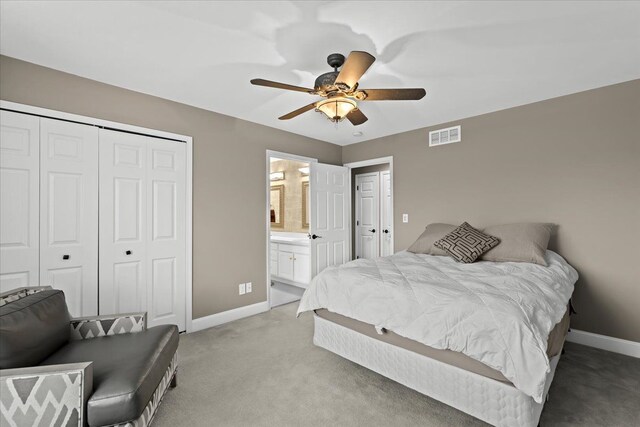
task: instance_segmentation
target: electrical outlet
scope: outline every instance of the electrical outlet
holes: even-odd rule
[[[245,284],[246,286],[246,293],[251,293],[252,291],[252,282],[249,282]]]
[[[409,218],[408,214],[402,214],[402,221],[403,223],[407,223],[409,222]]]
[[[246,292],[246,283],[245,285],[244,283],[239,285],[239,295],[244,295]]]

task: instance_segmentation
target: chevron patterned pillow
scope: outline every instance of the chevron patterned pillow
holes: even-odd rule
[[[483,233],[464,222],[464,223],[442,238],[434,243],[434,246],[445,251],[458,262],[468,263],[472,263],[479,257],[500,243],[500,239]]]

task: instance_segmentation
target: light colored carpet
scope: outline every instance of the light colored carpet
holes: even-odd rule
[[[486,424],[459,411],[407,388],[312,344],[313,323],[310,313],[295,319],[296,302],[259,315],[181,337],[179,353],[178,387],[168,391],[155,418],[154,427],[171,426],[418,426],[481,426]],[[640,418],[640,360],[578,345],[567,343],[567,351],[561,360],[551,390],[551,399],[545,406],[541,421],[541,426],[634,426]]]

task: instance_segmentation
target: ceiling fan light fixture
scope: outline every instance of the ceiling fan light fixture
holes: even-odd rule
[[[331,122],[340,122],[352,111],[357,108],[356,102],[346,97],[334,97],[318,102],[316,106],[316,110],[325,114]]]
[[[394,100],[405,101],[422,99],[427,92],[422,88],[359,89],[359,81],[375,61],[375,57],[365,51],[352,51],[346,59],[342,54],[335,53],[328,56],[327,63],[332,67],[333,71],[322,74],[316,78],[313,89],[262,79],[253,79],[249,82],[254,85],[307,93],[325,98],[324,100],[313,102],[279,117],[278,120],[289,120],[313,109],[324,114],[332,123],[338,123],[346,118],[353,126],[358,126],[368,121],[367,117],[358,106],[357,102],[364,101],[385,101]]]

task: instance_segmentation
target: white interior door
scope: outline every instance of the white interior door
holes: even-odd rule
[[[147,299],[148,325],[153,326],[161,324],[176,324],[182,332],[186,329],[186,223],[185,208],[186,186],[186,144],[148,137],[147,200],[147,250],[148,254],[147,273]]]
[[[91,126],[57,120],[40,118],[40,282],[64,291],[68,308],[73,317],[97,315],[98,309],[98,128]]]
[[[380,193],[381,197],[381,226],[380,224],[381,232],[381,247],[380,256],[389,256],[393,254],[393,215],[392,194],[391,171],[384,171],[380,173],[380,183],[381,189]]]
[[[348,179],[349,169],[345,167],[316,163],[311,162],[310,167],[310,206],[312,215],[310,219],[311,255],[311,272],[312,278],[327,267],[344,263],[348,260],[349,219],[348,215],[349,187]]]
[[[0,293],[24,286],[39,286],[39,281],[39,121],[39,117],[0,110]]]
[[[148,325],[175,324],[183,331],[186,327],[186,215],[185,211],[186,181],[186,147],[183,143],[101,129],[100,138],[100,203],[101,209],[100,230],[100,314],[146,311]]]
[[[356,175],[356,227],[355,231],[356,245],[356,258],[363,258],[367,259],[379,257],[379,236],[381,231],[379,225],[380,199],[379,185],[380,183],[380,176],[379,172],[374,172]]]
[[[99,277],[100,284],[99,299],[101,315],[143,311],[147,310],[147,241],[147,187],[146,183],[147,165],[147,144],[145,138],[141,136],[103,129],[100,133],[100,246]]]

